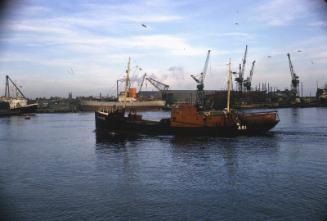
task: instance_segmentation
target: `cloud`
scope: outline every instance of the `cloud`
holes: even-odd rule
[[[128,48],[133,49],[137,48],[146,50],[149,49],[162,49],[167,51],[165,52],[175,55],[200,55],[206,50],[191,45],[184,39],[175,35],[161,34],[136,35],[119,37],[107,36],[85,32],[69,27],[62,26],[62,21],[28,20],[29,21],[17,22],[11,22],[6,27],[20,34],[14,37],[2,38],[1,41],[13,44],[48,46],[60,45],[76,52],[98,53],[100,52],[104,53],[108,52],[108,48],[124,49]]]
[[[71,52],[98,54],[108,53],[108,51],[129,49],[164,50],[166,54],[181,55],[185,55],[186,49],[188,55],[199,55],[203,49],[191,45],[184,39],[173,34],[158,34],[147,32],[151,30],[151,26],[146,30],[136,23],[166,23],[183,19],[181,15],[175,14],[170,8],[174,4],[170,1],[162,0],[151,2],[145,0],[135,3],[109,4],[93,4],[89,3],[80,5],[78,10],[73,10],[69,15],[53,16],[55,9],[37,5],[29,5],[25,8],[25,12],[40,12],[43,16],[38,14],[21,19],[14,18],[4,26],[7,32],[15,33],[14,35],[0,38],[3,43],[26,47],[44,47],[42,49],[59,46],[61,50],[67,50]],[[121,36],[122,31],[127,34]]]
[[[46,32],[51,33],[55,32],[60,33],[62,29],[84,31],[88,29],[102,28],[104,31],[125,30],[134,31],[136,28],[141,29],[139,25],[141,22],[146,24],[175,22],[184,19],[184,17],[174,12],[171,8],[174,4],[170,1],[155,1],[151,3],[141,0],[136,2],[125,3],[115,4],[117,3],[109,4],[88,3],[76,5],[72,3],[51,5],[40,5],[31,3],[23,5],[16,10],[15,16],[12,16],[10,23],[5,25],[12,29],[10,30],[23,31],[32,31],[46,33]],[[62,7],[70,12],[62,12]]]
[[[249,33],[243,32],[226,32],[224,33],[212,34],[213,36],[222,37],[239,37],[243,39],[245,38],[246,39],[251,39],[255,36],[254,35]]]
[[[81,12],[76,13],[72,16],[63,18],[68,22],[74,25],[89,26],[100,26],[107,27],[114,24],[121,25],[128,23],[162,23],[181,20],[185,18],[177,14],[170,8],[174,6],[173,1],[155,1],[151,2],[147,1],[137,1],[135,2],[116,4],[98,4],[90,3],[84,4],[80,7],[85,10]],[[96,22],[89,22],[94,21]]]
[[[254,13],[255,17],[253,17],[254,20],[262,22],[270,26],[281,26],[288,25],[296,19],[300,17],[306,10],[305,5],[302,0],[287,0],[289,1],[281,0],[271,0],[269,1],[265,1],[265,3],[258,6],[254,9]]]
[[[190,76],[190,74],[186,72],[182,66],[172,66],[168,68],[168,72],[167,72],[164,74],[163,74],[161,79],[165,81],[168,81],[171,85],[174,81],[174,83],[183,81],[187,78],[186,77]]]
[[[327,26],[327,21],[316,21],[308,23],[309,26],[316,27],[326,28]]]
[[[47,22],[43,22],[37,23],[39,22],[33,22],[32,24],[28,22],[24,22],[16,23],[18,22],[7,23],[6,27],[12,31],[20,32],[39,33],[51,34],[55,33],[60,34],[65,34],[70,32],[69,30],[61,27],[45,25],[46,23]]]

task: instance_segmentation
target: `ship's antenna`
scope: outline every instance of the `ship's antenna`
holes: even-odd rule
[[[128,89],[129,85],[129,81],[130,81],[129,77],[130,71],[130,65],[131,59],[129,56],[128,64],[126,72],[125,86],[124,101],[124,108],[126,108],[127,94]]]
[[[230,98],[231,82],[231,59],[229,59],[228,68],[228,88],[227,101],[227,105],[226,109],[227,113],[230,113]]]

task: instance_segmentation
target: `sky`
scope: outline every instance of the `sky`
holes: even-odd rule
[[[291,77],[288,61],[286,54],[290,52],[295,72],[299,76],[304,88],[304,95],[315,94],[317,83],[322,88],[327,82],[327,3],[323,0],[237,0],[222,1],[192,0],[142,0],[124,1],[96,0],[90,1],[82,0],[60,1],[34,0],[11,0],[0,12],[0,94],[4,96],[5,76],[7,74],[20,85],[26,96],[31,98],[57,96],[67,97],[70,91],[75,96],[115,95],[116,81],[124,76],[129,56],[131,57],[133,86],[138,87],[142,75],[146,73],[169,85],[171,89],[195,89],[196,85],[190,74],[198,74],[202,71],[208,49],[212,51],[205,83],[205,89],[226,89],[227,64],[230,57],[233,71],[237,71],[243,57],[245,46],[249,45],[245,78],[249,73],[252,61],[256,60],[253,78],[253,85],[266,81],[272,86],[282,90],[290,87]],[[143,90],[155,90],[146,84]]]

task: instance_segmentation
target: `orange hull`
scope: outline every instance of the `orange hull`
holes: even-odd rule
[[[205,111],[199,112],[195,106],[188,104],[184,104],[177,107],[173,108],[171,114],[170,125],[171,127],[188,128],[212,128],[216,127],[223,128],[234,128],[246,132],[265,132],[269,130],[275,126],[279,121],[277,111],[266,112],[246,113],[236,113],[234,112],[228,113],[224,111]]]
[[[279,121],[279,119],[278,115],[276,111],[271,111],[273,112],[264,112],[248,113],[240,114],[239,117],[241,121],[247,124],[256,124],[269,123],[273,123],[277,121]]]
[[[269,130],[275,126],[280,120],[278,116],[277,111],[272,111],[270,112],[265,112],[247,113],[243,113],[238,115],[239,118],[242,123],[243,124],[247,126],[250,131],[253,131],[260,132],[260,130],[266,131]]]
[[[229,115],[222,111],[208,111],[198,112],[195,106],[188,104],[184,104],[177,107],[173,108],[171,114],[171,126],[174,127],[227,127],[236,126],[236,120],[233,115]]]

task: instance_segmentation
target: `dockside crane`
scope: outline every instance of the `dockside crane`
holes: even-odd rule
[[[168,88],[169,90],[169,85],[163,83],[159,81],[154,79],[151,77],[145,77],[146,80],[157,89],[158,89],[159,92],[161,92],[162,98],[163,99],[165,100],[166,99],[166,95]]]
[[[200,74],[199,77],[192,75],[191,76],[195,81],[197,84],[197,85],[196,104],[198,109],[200,109],[200,110],[204,108],[205,102],[204,84],[204,81],[207,71],[209,60],[211,50],[208,50],[208,51],[205,63],[203,70]]]
[[[243,85],[246,90],[247,91],[251,91],[251,87],[253,74],[254,70],[255,63],[255,59],[252,63],[252,65],[249,76],[244,81]]]
[[[246,45],[245,51],[242,61],[242,66],[239,67],[239,71],[238,76],[239,77],[235,78],[235,80],[237,83],[238,87],[238,91],[241,92],[243,91],[243,87],[244,75],[246,62],[247,54],[247,50],[248,46]]]
[[[289,62],[289,66],[291,74],[291,91],[297,98],[299,94],[299,77],[294,71],[294,70],[290,56],[290,53],[287,53],[288,58]]]
[[[6,76],[6,80],[5,93],[5,97],[11,97],[10,92],[10,82],[13,85],[16,91],[16,95],[14,96],[19,97],[21,97],[26,99],[25,95],[23,93],[10,77],[7,74]]]
[[[142,79],[138,92],[139,93],[142,91],[143,85],[147,74],[145,72],[142,78]]]

